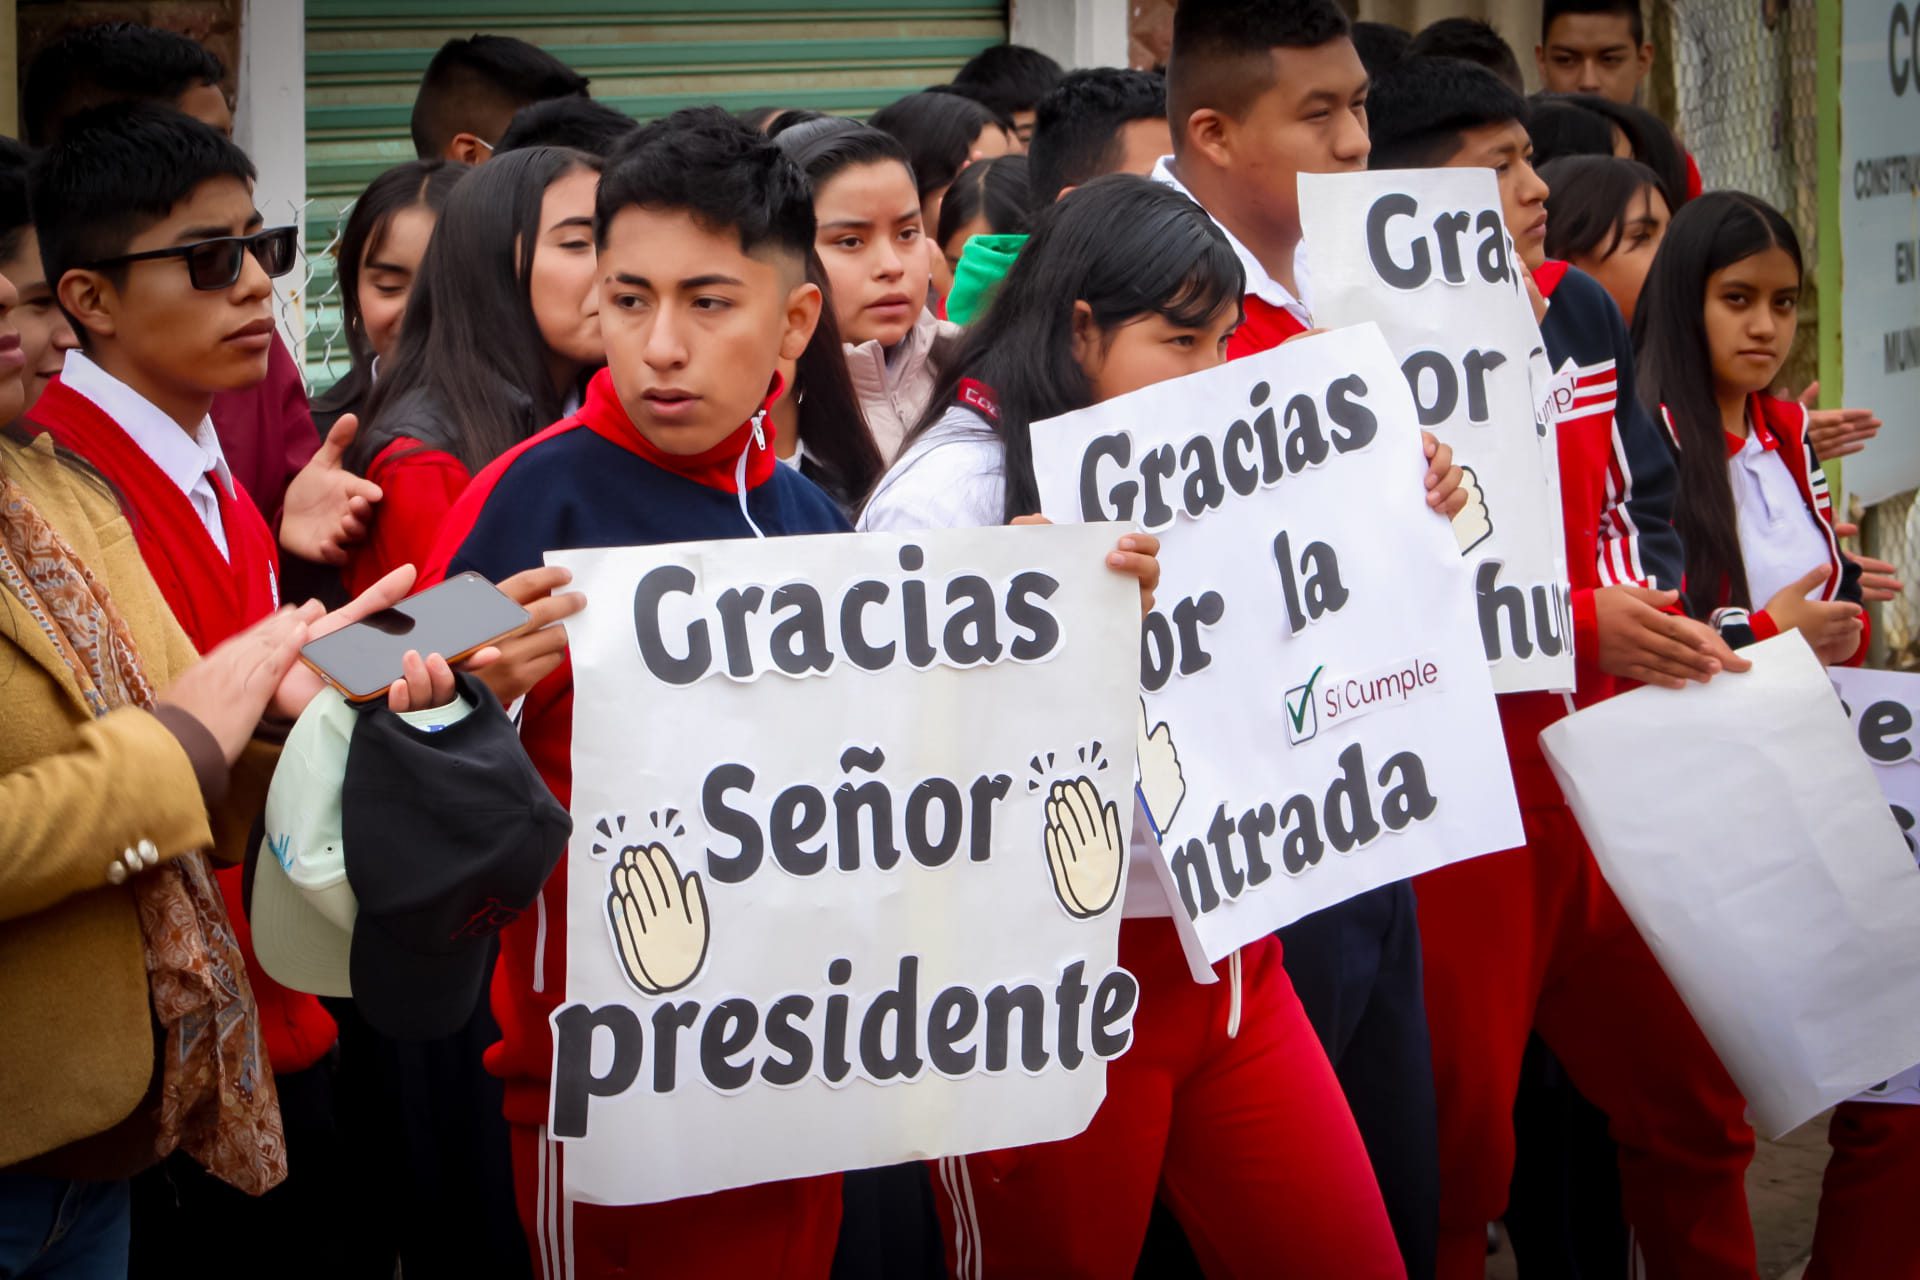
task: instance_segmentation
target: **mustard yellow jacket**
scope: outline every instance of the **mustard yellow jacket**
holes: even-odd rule
[[[236,770],[228,798],[211,821],[186,751],[153,714],[125,707],[96,720],[90,715],[66,663],[12,591],[0,590],[0,1168],[113,1128],[133,1111],[147,1089],[156,1056],[142,938],[131,879],[117,887],[108,880],[108,865],[142,840],[152,841],[164,859],[210,847],[230,861],[239,856],[277,752],[251,750]],[[154,689],[163,691],[197,656],[143,563],[134,537],[111,495],[57,459],[44,437],[30,446],[0,438],[0,468],[17,483],[104,584],[131,631]]]

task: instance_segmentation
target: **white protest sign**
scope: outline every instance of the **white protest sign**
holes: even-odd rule
[[[761,1182],[1069,1137],[1087,1126],[1105,1093],[1105,1062],[1127,1048],[1139,988],[1115,958],[1133,781],[1138,586],[1104,565],[1118,532],[1111,526],[796,537],[553,553],[591,603],[568,626],[575,693],[565,1001],[556,1012],[550,1131],[565,1143],[568,1196],[597,1204],[649,1203]]]
[[[1830,1106],[1920,1061],[1920,870],[1880,795],[1874,770],[1864,761],[1821,665],[1796,632],[1743,649],[1754,668],[1677,691],[1644,687],[1576,712],[1541,733],[1546,754],[1609,883],[1747,1099],[1757,1127],[1768,1136],[1781,1135]]]
[[[1837,667],[1828,671],[1853,727],[1861,750],[1871,762],[1882,767],[1904,764],[1920,766],[1915,750],[1920,730],[1920,674]]]
[[[1299,174],[1299,203],[1304,242],[1312,248],[1312,302],[1316,322],[1331,327],[1377,322],[1412,391],[1421,424],[1452,447],[1474,493],[1470,506],[1454,524],[1470,565],[1483,647],[1498,691],[1571,690],[1575,683],[1571,610],[1555,441],[1547,414],[1552,392],[1545,349],[1504,223],[1496,176],[1487,168]]]
[[[1315,910],[1450,862],[1520,844],[1522,834],[1487,665],[1481,653],[1470,576],[1446,521],[1425,505],[1423,454],[1405,383],[1378,330],[1371,325],[1312,337],[1033,426],[1033,453],[1043,512],[1057,521],[1128,519],[1161,536],[1162,579],[1142,636],[1139,679],[1154,749],[1143,752],[1141,796],[1158,832],[1172,900],[1187,913],[1210,961]]]
[[[1920,859],[1920,764],[1914,756],[1915,707],[1920,705],[1920,674],[1837,667],[1828,672],[1863,753],[1877,767],[1873,771],[1887,805],[1907,843],[1908,852]],[[1920,1106],[1920,1065],[1862,1091],[1857,1100]]]

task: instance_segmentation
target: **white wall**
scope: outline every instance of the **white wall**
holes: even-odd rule
[[[304,4],[297,0],[245,0],[242,11],[235,125],[236,139],[257,167],[256,202],[268,226],[298,222],[304,242],[306,194]],[[298,360],[303,356],[306,271],[304,253],[295,270],[275,282],[281,331]]]
[[[1068,69],[1099,66],[1126,66],[1128,62],[1128,0],[1012,0],[1010,19],[1010,42],[1030,46],[1050,55]]]

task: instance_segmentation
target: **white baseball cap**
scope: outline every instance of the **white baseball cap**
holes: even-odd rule
[[[341,797],[349,750],[360,713],[336,691],[327,687],[310,704],[289,733],[271,782],[265,810],[265,833],[254,870],[249,912],[255,952],[265,973],[286,987],[318,995],[351,997],[350,954],[358,903],[347,879]],[[463,697],[445,706],[401,715],[413,727],[431,731],[462,720],[473,708]]]

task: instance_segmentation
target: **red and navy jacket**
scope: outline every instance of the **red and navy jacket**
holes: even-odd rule
[[[793,468],[777,465],[769,408],[781,390],[778,379],[755,417],[707,453],[684,457],[663,453],[640,436],[620,402],[609,369],[592,378],[580,411],[503,454],[478,475],[448,513],[433,560],[432,578],[473,570],[495,581],[540,565],[549,550],[629,546],[726,538],[847,531],[851,526],[830,497]],[[531,909],[501,932],[501,954],[492,978],[491,1003],[504,1037],[485,1052],[487,1069],[505,1082],[504,1112],[510,1124],[537,1126],[546,1123],[552,1047],[548,1016],[561,1003],[566,977],[567,864],[564,855]],[[573,684],[570,663],[564,662],[523,701],[520,733],[527,752],[556,798],[570,807]]]
[[[1808,410],[1803,404],[1757,393],[1750,399],[1748,421],[1760,448],[1776,456],[1791,475],[1826,546],[1830,571],[1820,598],[1862,604],[1861,569],[1843,553],[1835,528],[1830,491],[1807,432]],[[1764,608],[1745,609],[1732,605],[1731,582],[1722,582],[1716,594],[1721,607],[1714,611],[1710,620],[1730,646],[1737,648],[1779,635],[1779,625]],[[1870,642],[1870,622],[1863,611],[1859,647],[1843,665],[1858,666],[1865,660]],[[1663,423],[1676,450],[1681,445],[1668,408],[1661,406]],[[1737,455],[1745,445],[1743,440],[1728,436],[1729,456]]]
[[[1577,706],[1591,705],[1619,691],[1617,680],[1599,669],[1596,590],[1622,584],[1672,591],[1681,585],[1685,557],[1671,518],[1678,478],[1671,452],[1636,394],[1632,346],[1619,309],[1597,280],[1563,262],[1548,261],[1532,274],[1549,306],[1541,328],[1555,379],[1554,416],[1576,661],[1576,688],[1571,702],[1563,695],[1542,692],[1501,695],[1499,702],[1517,789],[1523,804],[1556,804],[1563,800],[1538,744],[1539,732]]]

